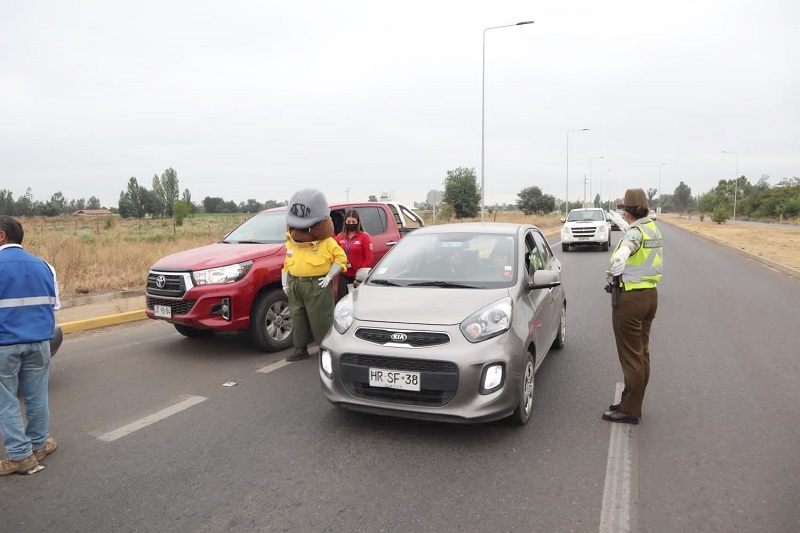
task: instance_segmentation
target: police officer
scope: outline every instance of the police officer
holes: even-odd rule
[[[663,274],[663,251],[661,234],[649,214],[646,194],[642,188],[626,190],[623,200],[623,216],[611,212],[610,217],[624,233],[610,259],[611,265],[609,272],[612,276],[620,276],[621,286],[619,304],[612,308],[612,321],[619,358],[624,377],[624,387],[619,405],[613,403],[601,418],[613,422],[638,424],[650,371],[649,337],[652,323],[655,317],[658,303],[657,286]]]

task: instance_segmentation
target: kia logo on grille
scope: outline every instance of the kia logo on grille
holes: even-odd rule
[[[166,284],[166,278],[164,275],[160,275],[156,278],[155,282],[157,287],[160,288],[164,288]]]
[[[393,333],[391,336],[391,340],[397,342],[404,342],[406,341],[408,337],[406,334],[402,333]]]

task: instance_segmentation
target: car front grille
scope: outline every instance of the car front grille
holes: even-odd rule
[[[189,313],[195,304],[197,300],[183,300],[179,301],[156,298],[147,295],[147,309],[154,310],[154,305],[169,306],[172,310],[172,315],[184,315]]]
[[[596,232],[596,227],[576,227],[571,229],[572,234],[577,237],[593,237]]]
[[[457,393],[459,374],[457,364],[446,361],[423,360],[345,353],[340,358],[339,365],[340,375],[344,385],[350,393],[359,398],[402,404],[430,406],[443,406],[450,402]],[[411,391],[369,386],[369,368],[419,372],[421,391]]]
[[[150,271],[148,275],[146,287],[147,293],[159,296],[175,297],[182,298],[186,291],[183,274],[168,274]],[[158,279],[161,277],[165,278],[163,287],[158,287]]]
[[[356,337],[365,341],[381,345],[389,343],[394,343],[407,344],[413,347],[425,347],[446,344],[450,342],[449,334],[436,332],[410,332],[379,329],[367,328],[359,328],[355,333]],[[393,339],[392,335],[405,335],[407,339],[403,340]]]

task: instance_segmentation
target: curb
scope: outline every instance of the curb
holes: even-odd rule
[[[146,319],[147,316],[143,308],[142,310],[132,311],[114,314],[101,317],[76,321],[60,324],[63,333],[66,334],[113,325],[116,325]]]

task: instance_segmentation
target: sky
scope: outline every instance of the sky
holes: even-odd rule
[[[172,167],[197,204],[208,195],[238,202],[248,199],[286,201],[300,188],[322,189],[330,202],[366,200],[372,194],[407,203],[423,202],[431,190],[443,190],[448,170],[471,167],[485,187],[486,204],[515,203],[519,191],[532,185],[557,198],[620,198],[627,187],[655,188],[669,195],[682,180],[696,196],[739,173],[754,183],[767,174],[771,185],[800,174],[800,1],[794,0],[688,0],[656,1],[627,0],[477,1],[468,0],[212,1],[3,0],[0,4],[0,187],[22,197],[29,186],[34,199],[46,201],[58,191],[68,199],[97,197],[105,207],[115,206],[130,177],[151,189],[153,175]]]

